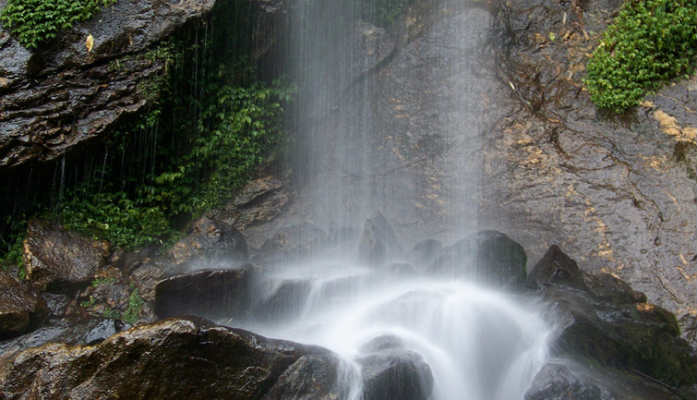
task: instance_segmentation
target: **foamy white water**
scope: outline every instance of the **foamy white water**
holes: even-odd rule
[[[361,354],[361,347],[376,338],[385,337],[396,338],[406,349],[420,354],[431,369],[434,381],[433,400],[521,400],[532,380],[544,363],[550,329],[543,320],[535,302],[525,298],[506,294],[465,280],[429,278],[423,275],[405,276],[344,263],[309,262],[299,266],[286,266],[265,278],[257,303],[261,304],[275,298],[270,307],[259,309],[282,318],[264,318],[264,314],[247,321],[226,321],[270,337],[323,346],[339,354],[354,371],[343,371],[352,394],[349,398],[359,399],[361,394],[360,368],[355,361]]]

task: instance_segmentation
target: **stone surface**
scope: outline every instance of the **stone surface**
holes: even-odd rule
[[[247,266],[243,268],[223,270],[205,270],[172,276],[158,283],[156,289],[154,308],[156,315],[161,318],[184,315],[194,315],[209,318],[227,318],[244,316],[251,309],[251,299],[254,281],[254,266]]]
[[[503,233],[496,231],[480,231],[441,249],[428,269],[430,273],[449,275],[455,277],[466,277],[477,280],[499,287],[517,288],[522,287],[526,279],[526,267],[527,259],[525,251],[519,244]]]
[[[542,368],[535,377],[531,386],[525,394],[525,400],[619,400],[623,399],[642,400],[678,400],[683,398],[674,390],[635,374],[608,369],[583,367],[574,363],[558,361],[550,361]]]
[[[5,399],[36,398],[50,399],[83,398],[170,399],[175,398],[202,399],[220,398],[243,399],[260,399],[274,389],[281,393],[294,392],[292,399],[332,399],[333,378],[328,377],[324,391],[311,384],[307,375],[299,376],[295,384],[290,383],[294,372],[290,369],[303,356],[316,360],[322,368],[335,368],[335,356],[323,349],[266,338],[243,331],[212,325],[204,321],[189,319],[169,319],[154,324],[137,327],[115,335],[95,346],[71,346],[63,344],[51,344],[17,353],[3,354],[0,358],[0,395]]]
[[[90,239],[72,232],[65,231],[62,227],[41,220],[31,220],[28,225],[27,234],[24,244],[24,261],[29,279],[38,287],[58,290],[65,287],[69,288],[85,284],[92,280],[96,271],[105,265],[111,247],[107,242]]]
[[[35,327],[41,322],[48,312],[45,302],[28,284],[24,284],[19,282],[4,271],[0,271],[0,340],[19,335]]]
[[[490,101],[501,114],[496,114],[486,132],[480,205],[481,221],[486,225],[508,233],[522,244],[532,259],[539,259],[551,244],[558,244],[587,271],[601,271],[616,275],[647,296],[649,301],[675,313],[681,322],[683,334],[697,346],[694,336],[688,336],[690,316],[697,316],[697,186],[694,179],[697,160],[697,145],[679,141],[660,121],[664,112],[682,131],[697,127],[695,76],[665,85],[639,106],[621,116],[606,115],[596,109],[583,87],[587,55],[598,43],[602,32],[622,2],[615,0],[597,0],[578,2],[558,2],[546,0],[516,0],[508,2],[497,2],[492,43],[497,61],[490,78],[500,82],[498,89],[489,92]],[[557,40],[549,39],[552,32]]]
[[[578,270],[575,263],[553,246],[533,271],[547,271],[547,278],[540,273],[535,276],[546,283],[540,289],[542,298],[550,305],[550,320],[557,328],[556,336],[550,343],[552,355],[570,357],[584,363],[588,362],[629,371],[636,371],[672,387],[686,387],[697,383],[697,354],[684,339],[680,338],[678,325],[674,315],[657,306],[644,302],[645,298],[636,294],[628,285],[615,283],[600,285],[592,283],[596,287],[595,291],[585,287],[575,287],[569,283],[579,284],[579,274],[588,275]],[[555,269],[549,267],[549,261],[556,258],[566,263]],[[589,276],[583,280],[590,283],[596,280],[617,279],[610,276],[596,277]],[[612,287],[621,291],[608,295],[597,287]]]
[[[194,222],[189,234],[178,242],[169,250],[168,254],[173,262],[180,270],[185,271],[190,269],[209,268],[224,264],[229,267],[233,267],[245,262],[248,257],[248,250],[246,241],[242,234],[228,224],[203,217]]]
[[[430,398],[433,387],[433,377],[430,368],[419,354],[408,350],[404,349],[398,339],[391,337],[378,337],[361,348],[364,354],[358,357],[357,362],[361,365],[364,388],[364,399],[369,400],[395,399],[414,400],[426,400]]]
[[[17,165],[30,160],[50,160],[60,156],[79,143],[96,137],[123,115],[135,112],[147,104],[147,95],[138,85],[164,70],[166,62],[145,57],[128,57],[128,55],[145,52],[150,46],[166,37],[189,20],[199,18],[214,6],[214,0],[191,0],[177,3],[146,1],[120,2],[104,9],[94,18],[58,35],[56,39],[36,50],[26,50],[5,30],[0,31],[0,76],[5,83],[0,89],[4,101],[0,105],[0,167]],[[94,38],[94,47],[90,53],[83,44],[89,34]],[[113,60],[120,60],[118,69],[113,67]]]

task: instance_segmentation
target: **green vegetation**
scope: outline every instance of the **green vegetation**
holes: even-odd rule
[[[162,73],[138,84],[136,89],[147,102],[146,109],[136,115],[124,117],[106,139],[103,152],[85,153],[80,165],[70,167],[72,180],[33,199],[25,215],[12,214],[0,227],[0,261],[4,267],[21,263],[21,247],[27,218],[38,214],[62,224],[67,228],[111,243],[128,250],[149,245],[166,245],[178,239],[178,229],[188,221],[231,197],[273,153],[283,141],[282,122],[284,107],[294,94],[291,86],[278,81],[270,82],[262,78],[249,58],[253,43],[253,18],[249,18],[249,3],[242,0],[223,4],[211,14],[210,20],[199,25],[193,24],[169,41],[157,45],[145,53],[127,56],[163,65]],[[111,73],[120,74],[130,59],[109,63]]]
[[[103,278],[96,278],[92,281],[91,286],[96,287],[104,285],[111,285],[115,283],[116,279],[114,278],[107,277]]]
[[[11,266],[18,266],[17,270],[18,278],[23,279],[27,276],[23,260],[23,244],[26,228],[26,217],[22,215],[18,218],[6,217],[5,223],[10,227],[8,235],[0,235],[0,265],[4,271]]]
[[[600,108],[619,113],[638,104],[647,92],[657,89],[663,82],[694,71],[697,52],[697,0],[632,0],[625,3],[613,23],[608,28],[587,66],[588,73],[585,82],[594,103]]]
[[[28,48],[35,48],[44,41],[54,38],[59,31],[71,28],[75,23],[87,21],[99,11],[101,6],[105,7],[114,4],[117,0],[9,0],[0,14],[0,21],[19,41],[24,46]]]
[[[132,325],[137,322],[140,317],[144,303],[144,300],[140,296],[137,288],[133,288],[131,293],[129,297],[127,309],[121,314],[121,320],[127,323]]]

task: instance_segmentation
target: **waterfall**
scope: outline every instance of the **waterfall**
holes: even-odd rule
[[[486,100],[489,82],[476,76],[488,67],[480,60],[491,17],[487,10],[469,5],[415,1],[414,7],[427,2],[429,7],[392,22],[377,21],[368,1],[295,1],[291,10],[289,67],[300,88],[292,123],[297,137],[290,161],[301,190],[289,222],[307,221],[329,232],[355,232],[329,253],[316,247],[305,259],[266,266],[253,303],[257,306],[251,318],[223,321],[273,337],[323,346],[339,354],[344,361],[341,373],[347,399],[362,398],[362,359],[374,343],[387,343],[420,355],[433,375],[433,400],[519,400],[545,361],[550,332],[534,300],[458,276],[433,276],[427,266],[394,251],[377,266],[356,257],[357,235],[366,219],[378,212],[384,213],[403,243],[414,243],[428,237],[450,242],[481,227],[477,217],[481,164],[482,137],[493,117]],[[415,274],[390,267],[406,260]],[[382,10],[387,1],[374,4],[373,10]],[[461,259],[462,268],[475,261]]]

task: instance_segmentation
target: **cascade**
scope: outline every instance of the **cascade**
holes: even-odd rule
[[[395,224],[396,235],[407,243],[433,237],[449,242],[478,229],[477,208],[482,134],[491,116],[479,100],[488,88],[475,74],[483,68],[479,53],[489,28],[489,13],[479,8],[449,4],[431,5],[432,19],[422,33],[431,47],[416,47],[409,41],[409,28],[377,18],[383,4],[355,1],[300,1],[291,10],[289,67],[300,87],[292,124],[299,138],[289,160],[302,186],[298,207],[291,213],[300,221],[309,221],[327,231],[342,234],[332,252],[316,245],[302,260],[265,265],[263,277],[251,303],[258,305],[250,317],[221,321],[269,336],[327,347],[343,357],[343,395],[350,400],[363,398],[362,361],[377,345],[400,349],[422,358],[433,376],[433,400],[519,400],[546,359],[546,343],[551,332],[534,301],[480,283],[473,276],[429,274],[427,263],[419,264],[392,250],[379,263],[356,256],[357,236],[363,221],[380,212]],[[389,267],[409,260],[416,274]],[[463,259],[456,261],[465,271],[474,260]],[[428,116],[427,120],[411,119],[410,112]],[[447,15],[446,21],[438,21],[437,15]]]

